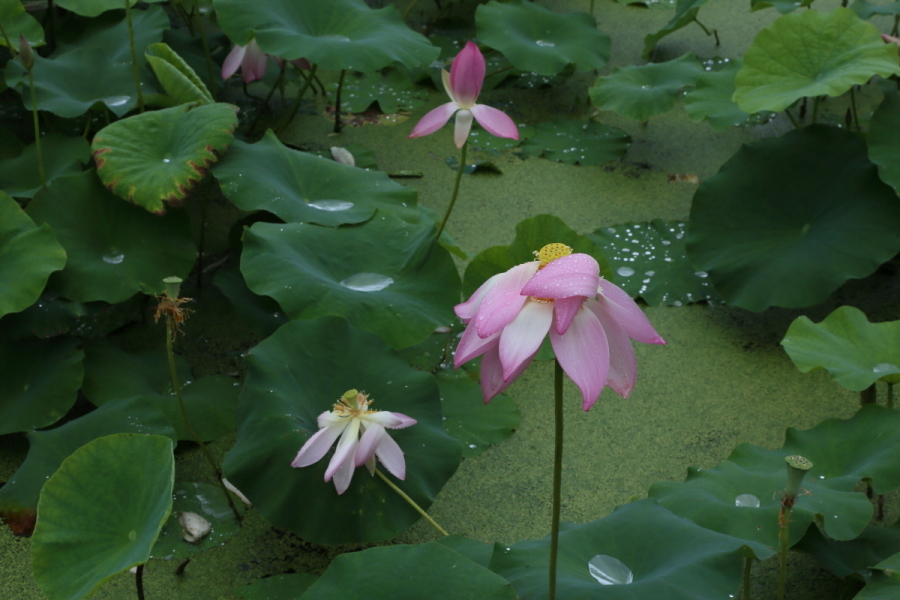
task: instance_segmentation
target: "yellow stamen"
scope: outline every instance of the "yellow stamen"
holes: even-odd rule
[[[540,262],[539,270],[541,269],[554,260],[572,254],[573,250],[571,247],[561,243],[552,243],[546,245],[534,253]]]
[[[338,401],[333,406],[333,414],[342,418],[355,417],[359,417],[365,414],[375,413],[379,411],[373,409],[368,409],[368,407],[373,401],[368,399],[368,395],[363,392],[359,392],[355,389],[351,389],[344,393]]]

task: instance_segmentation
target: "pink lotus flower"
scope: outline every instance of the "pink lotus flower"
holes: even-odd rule
[[[370,473],[374,476],[376,456],[389,472],[399,479],[405,479],[405,459],[401,449],[384,428],[400,429],[413,425],[418,421],[402,414],[368,409],[371,402],[366,395],[355,390],[346,391],[334,406],[332,411],[326,411],[318,416],[319,431],[309,438],[298,453],[291,466],[297,468],[309,466],[323,458],[340,434],[340,438],[325,474],[324,481],[333,480],[338,494],[342,494],[349,487],[355,468],[365,464]]]
[[[467,139],[471,128],[473,117],[490,133],[496,136],[518,140],[519,132],[514,122],[503,112],[489,106],[475,103],[481,89],[485,76],[486,66],[484,58],[476,45],[470,40],[452,62],[450,74],[442,68],[442,78],[445,90],[452,101],[428,112],[414,128],[409,138],[424,136],[433,133],[445,125],[454,114],[456,114],[454,138],[457,148],[461,148]]]
[[[468,325],[457,347],[454,362],[456,368],[482,354],[481,373],[482,392],[486,402],[508,387],[531,363],[548,331],[556,357],[565,372],[581,389],[585,412],[595,403],[605,384],[626,398],[635,386],[637,365],[630,339],[652,344],[665,344],[641,310],[626,292],[600,277],[598,262],[587,254],[571,254],[572,249],[562,244],[550,244],[537,253],[538,261],[522,264],[489,279],[466,302],[455,307],[456,314]]]
[[[223,62],[221,74],[223,79],[228,79],[240,68],[245,84],[257,80],[262,79],[265,74],[268,63],[268,56],[253,39],[245,46],[234,45],[231,51]]]

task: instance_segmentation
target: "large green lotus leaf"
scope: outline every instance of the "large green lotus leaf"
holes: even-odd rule
[[[896,600],[900,595],[900,580],[897,579],[896,573],[889,575],[885,573],[874,573],[872,577],[867,584],[854,598],[854,600]]]
[[[229,480],[251,500],[262,516],[275,527],[289,529],[310,542],[324,544],[369,542],[394,538],[420,518],[416,511],[377,477],[371,477],[365,468],[357,469],[348,490],[338,496],[332,482],[322,481],[331,453],[313,466],[291,469],[290,464],[309,437],[318,430],[317,417],[330,408],[350,388],[368,392],[373,409],[402,413],[417,420],[416,425],[388,432],[405,452],[406,480],[394,482],[425,510],[460,463],[460,444],[443,431],[438,387],[432,375],[412,369],[375,335],[354,328],[341,318],[325,317],[313,321],[291,321],[250,351],[247,359],[248,374],[238,409],[238,434],[235,446],[225,457],[224,468]]]
[[[693,198],[686,242],[687,252],[696,270],[707,272],[716,289],[728,303],[757,312],[774,305],[795,308],[819,303],[847,279],[865,277],[900,251],[900,205],[894,192],[879,180],[876,167],[868,161],[864,140],[849,132],[819,124],[791,131],[779,138],[766,139],[744,145],[714,176],[702,182]]]
[[[215,0],[214,4],[220,26],[233,41],[245,46],[253,37],[266,53],[289,60],[303,57],[325,69],[370,72],[385,67],[394,61],[411,68],[432,63],[440,51],[423,36],[414,32],[404,24],[395,6],[378,9],[370,9],[363,0],[262,0],[251,3],[240,0]]]
[[[319,577],[308,573],[290,573],[258,579],[249,585],[236,588],[232,591],[236,596],[249,600],[297,600]]]
[[[869,525],[858,538],[847,541],[835,541],[823,536],[817,527],[810,528],[805,536],[794,548],[810,555],[837,577],[842,579],[849,576],[868,581],[873,573],[870,568],[900,551],[900,529],[896,524],[889,527],[875,526]]]
[[[494,275],[508,270],[516,265],[535,260],[534,252],[538,251],[544,246],[551,243],[563,243],[573,248],[573,252],[589,254],[597,260],[601,268],[601,274],[612,280],[610,270],[603,252],[590,238],[578,234],[557,217],[544,214],[519,222],[516,226],[516,237],[509,246],[497,246],[486,249],[474,258],[466,268],[463,290],[465,298],[470,296],[481,284]]]
[[[781,343],[797,368],[804,373],[818,369],[826,369],[833,380],[851,391],[861,391],[880,380],[893,384],[900,382],[900,321],[880,323],[869,323],[863,312],[851,306],[842,306],[817,325],[805,316],[798,317],[791,325]]]
[[[165,560],[180,560],[205,550],[220,546],[233,537],[241,530],[241,525],[237,521],[222,488],[216,484],[197,482],[177,482],[174,487],[172,512],[162,529],[152,551],[153,557]],[[183,529],[179,521],[179,512],[190,512],[198,515],[210,523],[210,532],[200,541],[193,543],[186,541],[182,536]]]
[[[684,245],[684,235],[687,224],[683,221],[666,221],[656,219],[648,223],[631,223],[598,229],[588,236],[601,248],[616,276],[613,281],[633,297],[641,297],[650,305],[661,305],[680,306],[688,303],[704,301],[722,301],[709,283],[706,272],[696,270],[689,264]]]
[[[0,381],[0,435],[14,432],[27,431],[50,425],[63,417],[75,401],[84,373],[82,362],[84,355],[76,340],[69,338],[56,338],[46,340],[30,339],[0,342],[0,362],[3,366],[4,377]]]
[[[799,99],[823,95],[838,96],[849,90],[852,86],[866,83],[875,75],[886,77],[900,74],[897,45],[883,43],[877,28],[862,20],[849,8],[838,7],[831,14],[810,10],[781,17],[768,27],[762,29],[744,55],[744,65],[735,78],[736,89],[733,99],[743,111],[751,114],[762,110],[781,111]]]
[[[90,146],[83,137],[72,137],[51,133],[41,138],[41,146],[44,171],[47,183],[60,176],[80,173],[83,165],[90,161]],[[25,148],[18,157],[0,162],[0,189],[13,197],[30,198],[42,187],[35,143]]]
[[[526,153],[569,164],[599,165],[622,158],[631,144],[631,137],[624,131],[618,128],[593,121],[586,122],[568,119],[558,119],[536,125],[534,136],[523,142],[522,146]]]
[[[442,409],[445,420],[444,425],[448,433],[460,442],[464,459],[481,454],[491,446],[503,442],[511,436],[519,426],[520,413],[514,401],[506,395],[500,395],[487,404],[484,403],[480,387],[465,371],[457,372],[444,372],[436,375],[441,394]]]
[[[146,58],[167,94],[179,104],[191,103],[206,104],[211,104],[215,101],[206,86],[189,65],[170,47],[164,43],[157,43],[148,46],[145,54]]]
[[[120,433],[93,440],[70,455],[44,486],[38,506],[38,519],[31,543],[33,572],[36,583],[50,600],[80,600],[115,575],[147,561],[152,547],[171,509],[174,474],[173,442],[166,436]]]
[[[789,13],[801,7],[809,7],[814,0],[751,0],[751,10],[755,11],[771,7],[774,7],[779,12],[783,14]]]
[[[656,32],[645,36],[644,41],[644,47],[642,57],[648,59],[657,43],[663,38],[695,21],[699,10],[709,0],[677,0],[675,3],[675,14],[663,28]]]
[[[236,107],[221,102],[192,108],[186,105],[135,115],[111,124],[98,132],[91,145],[100,178],[117,195],[158,214],[165,213],[165,202],[178,203],[188,195],[193,185],[202,179],[208,168],[231,146],[237,121]]]
[[[147,400],[168,418],[179,440],[194,440],[185,427],[173,388],[167,357],[163,349],[137,354],[129,354],[107,343],[100,341],[85,347],[85,376],[82,391],[91,402],[99,406],[118,399],[138,396]],[[233,378],[223,375],[210,375],[194,380],[186,362],[181,356],[176,356],[176,365],[188,419],[192,428],[203,441],[211,441],[235,429],[235,412],[240,386]],[[165,335],[164,327],[160,325],[160,337]]]
[[[231,262],[224,268],[216,272],[213,282],[230,301],[239,318],[249,327],[262,337],[266,337],[272,333],[289,320],[276,301],[269,297],[257,295],[250,291],[241,273],[237,262]]]
[[[109,10],[120,9],[124,8],[124,3],[117,0],[56,0],[57,5],[64,9],[85,17],[95,17]],[[133,6],[141,0],[129,0],[129,4]]]
[[[43,29],[39,22],[27,12],[21,0],[0,0],[0,19],[3,23],[6,37],[0,35],[0,46],[6,46],[7,37],[17,48],[20,36],[24,36],[31,46],[36,46],[44,43],[44,34]]]
[[[114,63],[131,63],[132,56],[128,31],[128,24],[123,11],[105,13],[101,16],[93,18],[80,17],[73,14],[66,15],[66,26],[57,31],[57,44],[51,58],[55,58],[79,48],[92,47],[102,48],[107,58]],[[150,6],[145,10],[132,10],[132,21],[135,47],[140,65],[145,62],[144,51],[147,46],[161,41],[164,31],[170,28],[168,16],[162,7]],[[130,79],[133,93],[133,74]]]
[[[225,196],[241,209],[249,211],[264,210],[272,213],[287,222],[304,222],[333,227],[344,224],[359,223],[369,220],[378,208],[386,209],[405,221],[413,223],[418,220],[416,190],[391,181],[385,173],[357,168],[285,147],[270,129],[260,142],[251,145],[237,140],[229,152],[213,170]]]
[[[175,439],[175,433],[168,421],[158,410],[144,400],[134,398],[108,403],[96,410],[54,429],[42,431],[32,431],[26,434],[30,444],[28,455],[10,480],[0,490],[0,514],[17,535],[30,535],[33,529],[40,492],[48,478],[56,472],[63,460],[83,445],[97,438],[117,433],[132,433],[161,435]]]
[[[900,144],[897,134],[900,129],[900,93],[896,89],[884,92],[884,99],[878,107],[872,117],[867,138],[869,159],[878,166],[879,174],[883,181],[894,188],[895,192],[900,192]]]
[[[557,580],[557,597],[569,600],[592,600],[599,598],[618,600],[720,600],[738,592],[740,582],[742,547],[746,541],[705,529],[664,509],[651,500],[645,499],[618,507],[610,516],[581,525],[563,523],[560,529]],[[523,541],[510,546],[497,543],[489,567],[511,582],[521,600],[538,600],[547,598],[550,537],[539,540]],[[608,579],[604,586],[598,578]]]
[[[695,87],[687,92],[685,99],[685,110],[691,120],[697,122],[705,120],[717,131],[722,131],[730,127],[747,124],[752,117],[740,109],[732,99],[735,89],[735,77],[744,62],[740,59],[724,59],[727,63],[717,70],[706,71],[697,79]]]
[[[426,103],[430,95],[427,90],[417,86],[404,72],[398,69],[389,69],[386,73],[376,72],[366,74],[348,75],[345,79],[342,90],[342,111],[357,113],[366,111],[376,101],[382,113],[393,114],[404,110],[408,111],[419,107]],[[327,86],[331,92],[335,93],[337,89],[337,82]],[[361,165],[357,158],[357,167]]]
[[[892,16],[900,14],[900,1],[895,1],[887,4],[879,5],[870,3],[866,0],[855,0],[849,7],[862,19],[867,20],[876,15],[885,16]]]
[[[0,323],[0,337],[7,339],[20,339],[34,336],[42,338],[52,337],[69,332],[76,324],[80,317],[90,314],[95,314],[104,310],[95,311],[96,307],[73,302],[60,298],[51,290],[47,289],[37,297],[37,301],[24,310],[4,317]]]
[[[52,229],[45,224],[38,227],[22,209],[18,203],[5,193],[0,190],[0,289],[4,290],[0,296],[0,316],[21,311],[33,304],[39,297],[51,273],[62,269],[66,263],[66,252],[57,240]]]
[[[154,294],[159,292],[162,278],[174,275],[186,277],[197,255],[190,233],[190,226],[186,213],[180,211],[157,217],[137,207],[123,202],[105,189],[92,170],[77,175],[57,178],[45,191],[39,192],[28,206],[27,213],[38,223],[49,223],[69,257],[65,268],[51,278],[51,283],[60,294],[69,299],[80,302],[99,300],[117,304],[138,292]]]
[[[562,14],[555,13],[535,3],[519,0],[503,3],[494,0],[476,9],[477,36],[480,42],[503,53],[517,69],[543,75],[555,75],[573,63],[578,72],[602,68],[611,56],[611,41],[608,35],[598,30],[595,18],[585,12]]]
[[[663,63],[653,63],[640,66],[617,67],[611,75],[599,77],[593,87],[589,89],[590,97],[595,106],[604,110],[611,110],[628,117],[642,122],[647,121],[650,117],[665,113],[673,107],[676,99],[683,88],[694,85],[700,75],[704,72],[702,67],[694,55],[688,54],[677,59]]]
[[[455,321],[451,308],[458,302],[460,280],[449,253],[442,247],[433,244],[434,228],[432,223],[408,224],[385,211],[379,211],[372,219],[364,224],[333,229],[304,224],[279,224],[257,223],[245,230],[241,269],[248,286],[253,292],[274,298],[292,319],[310,319],[327,315],[342,316],[359,328],[377,333],[393,348],[402,348],[423,341],[439,326],[445,326]]]
[[[500,576],[435,540],[425,544],[378,547],[338,556],[319,579],[303,595],[301,600],[420,600],[424,598],[452,598],[456,600],[516,600],[517,596],[511,585]]]
[[[493,544],[489,544],[484,542],[466,538],[455,534],[451,534],[435,541],[464,556],[475,563],[488,568],[493,551]]]

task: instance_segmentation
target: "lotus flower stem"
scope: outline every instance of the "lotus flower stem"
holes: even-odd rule
[[[300,90],[291,109],[289,116],[286,122],[281,126],[280,131],[282,131],[291,123],[299,108],[302,98],[312,83],[317,68],[317,64],[312,64],[311,67],[310,72],[306,78],[304,85]]]
[[[6,30],[3,26],[2,21],[0,21],[0,33],[3,37],[6,44],[14,59],[16,51],[6,31]]]
[[[887,397],[886,402],[887,408],[894,409],[893,390],[894,383],[887,383]]]
[[[850,91],[850,109],[851,109],[854,127],[859,131],[860,127],[858,116],[858,111],[856,101],[855,86],[851,86]]]
[[[46,178],[42,153],[40,128],[36,94],[33,76],[30,66],[28,72],[32,109],[34,133],[35,137],[35,144],[38,161],[38,165],[42,189],[46,189]]]
[[[874,383],[868,387],[860,392],[860,402],[861,406],[868,404],[873,404],[877,403],[877,391]]]
[[[275,83],[264,100],[264,104],[267,108],[276,89],[283,85],[288,61],[284,61],[281,66],[278,78],[277,78]],[[255,129],[264,111],[260,110],[257,114],[249,129],[251,135]],[[283,98],[283,87],[282,89],[282,100]]]
[[[813,107],[812,120],[812,124],[816,124],[817,120],[820,102],[821,98],[820,96],[816,96],[814,100]]]
[[[789,530],[790,516],[797,497],[801,493],[800,486],[808,470],[813,466],[812,462],[801,456],[789,456],[785,458],[787,466],[787,486],[782,496],[779,514],[779,531],[780,553],[779,587],[778,600],[784,600],[787,562],[787,555],[789,547]]]
[[[456,177],[450,202],[443,218],[438,228],[435,239],[439,240],[453,208],[457,197],[461,179],[465,165],[467,146],[467,141],[463,143],[463,144],[460,150],[460,157]]]
[[[795,128],[795,129],[799,129],[799,125],[795,118],[790,111],[791,110],[785,109],[785,113]]]
[[[134,76],[138,100],[139,112],[143,113],[145,109],[144,97],[143,96],[135,39],[131,10],[131,4],[130,0],[125,0],[126,19],[128,30],[131,56],[132,60],[132,68]]]
[[[744,558],[742,587],[743,591],[743,600],[751,600],[750,589],[750,577],[753,558],[745,556]]]
[[[720,42],[716,28],[711,31],[698,20],[695,18],[694,20],[703,30],[707,36],[713,36],[716,41],[716,46],[720,46]]]
[[[408,6],[404,12],[402,16],[402,20],[405,20],[413,8],[415,7],[419,0],[413,0]]]
[[[138,600],[145,600],[144,590],[143,585],[143,576],[144,564],[142,563],[136,567],[136,589]]]
[[[899,35],[898,34],[898,26],[900,26],[900,15],[895,15],[894,18],[894,22],[890,35],[895,36]]]
[[[551,541],[549,567],[549,585],[548,600],[555,600],[559,538],[561,494],[561,478],[563,451],[563,370],[558,360],[555,360],[554,379],[555,413],[555,439],[554,450],[553,499],[551,523]]]
[[[156,319],[163,313],[166,317],[166,345],[170,374],[183,422],[188,433],[199,446],[216,475],[217,480],[238,523],[243,520],[223,482],[223,474],[206,446],[190,425],[186,411],[181,391],[181,387],[174,358],[173,342],[178,332],[178,325],[183,322],[185,309],[181,309],[178,305],[190,299],[179,298],[179,290],[182,280],[177,277],[169,277],[164,280],[166,288],[156,312]]]
[[[448,536],[449,534],[438,524],[413,500],[383,474],[377,467],[374,472],[392,489],[413,507],[418,512],[443,536]]]
[[[205,25],[203,21],[203,17],[199,9],[195,13],[197,20],[197,27],[199,31],[208,71],[210,93],[215,98],[217,92],[216,85],[214,64],[211,57]]]
[[[335,105],[335,119],[333,132],[337,134],[341,132],[341,95],[345,77],[346,70],[342,69],[340,74],[336,92]]]

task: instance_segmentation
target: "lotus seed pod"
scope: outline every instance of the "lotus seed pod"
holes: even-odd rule
[[[802,481],[808,470],[812,468],[813,463],[804,457],[796,455],[786,457],[788,481],[785,493],[790,497],[795,497],[799,492]]]
[[[183,538],[190,543],[197,543],[210,533],[211,527],[208,521],[196,513],[188,512],[178,512],[178,520],[183,529]]]

